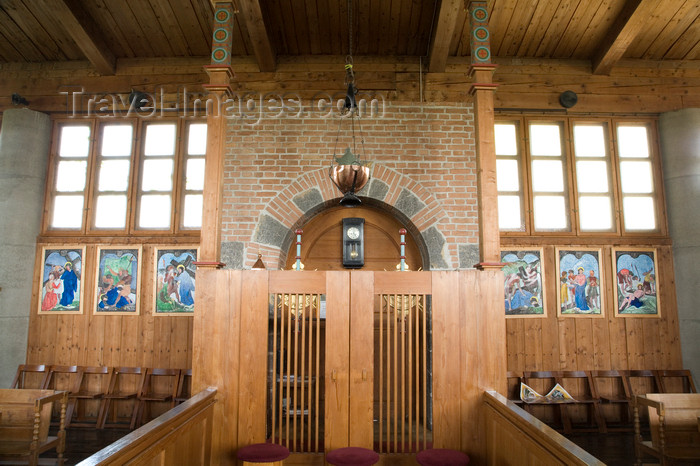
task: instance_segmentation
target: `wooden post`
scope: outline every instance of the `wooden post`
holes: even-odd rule
[[[204,67],[211,82],[202,86],[210,92],[207,101],[207,145],[204,189],[203,194],[203,213],[201,233],[200,255],[197,267],[221,267],[225,264],[220,262],[221,235],[221,224],[223,197],[224,148],[226,121],[221,111],[221,104],[232,95],[230,81],[233,76],[231,65],[231,49],[235,11],[231,1],[216,1],[214,5],[214,16],[211,64]]]
[[[500,268],[500,241],[498,223],[495,144],[494,135],[494,95],[497,85],[493,83],[492,76],[497,65],[491,63],[491,57],[488,26],[487,1],[470,1],[469,6],[469,14],[471,30],[471,65],[469,74],[472,81],[470,92],[474,99],[475,128],[477,160],[479,213],[479,244],[480,262],[476,267],[480,269],[491,267]]]

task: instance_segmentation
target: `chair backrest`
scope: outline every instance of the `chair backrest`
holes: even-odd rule
[[[112,394],[125,394],[129,393],[135,396],[139,394],[144,382],[146,373],[146,369],[141,367],[122,366],[112,367],[112,372],[107,393]]]
[[[657,393],[661,390],[658,384],[658,378],[655,372],[651,370],[626,370],[621,372],[628,379],[630,391],[632,396],[649,393]]]
[[[181,370],[179,369],[151,368],[147,368],[144,380],[141,390],[141,395],[146,397],[149,393],[170,394],[173,398],[177,396],[178,382]]]
[[[185,370],[181,370],[178,381],[177,390],[176,400],[182,401],[191,397],[191,389],[192,373],[192,369]]]
[[[508,399],[513,400],[520,399],[520,385],[522,381],[523,373],[520,371],[507,371],[507,387]]]
[[[596,388],[589,371],[560,371],[556,378],[557,382],[570,392],[570,394],[576,398],[576,396],[589,396],[594,399],[598,399],[599,397]],[[574,390],[574,384],[576,387]]]
[[[657,370],[656,372],[659,388],[662,393],[697,393],[697,391],[690,371],[686,369],[680,369],[678,370]]]
[[[79,366],[79,370],[80,376],[79,381],[76,385],[76,392],[106,392],[109,382],[112,368],[105,366]]]
[[[598,396],[605,396],[609,398],[616,398],[620,400],[632,400],[632,394],[627,376],[620,371],[616,370],[592,370],[590,373],[592,383]]]
[[[63,390],[71,392],[78,391],[80,382],[81,375],[79,366],[75,365],[71,366],[63,365],[51,365],[45,386],[48,389]]]
[[[10,388],[17,389],[43,389],[48,381],[49,370],[49,366],[43,365],[25,365],[23,364],[18,366],[16,374]]]

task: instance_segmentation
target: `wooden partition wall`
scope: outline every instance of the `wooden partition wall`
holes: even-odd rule
[[[500,271],[422,272],[385,272],[341,271],[319,272],[199,270],[198,281],[206,279],[208,292],[198,296],[194,327],[193,383],[195,392],[211,385],[218,388],[218,400],[215,411],[212,464],[235,464],[235,451],[242,446],[267,440],[270,435],[267,424],[270,395],[268,383],[269,364],[277,364],[269,352],[269,333],[280,296],[299,294],[322,297],[325,301],[323,384],[323,436],[319,453],[296,453],[287,461],[291,464],[316,464],[323,461],[322,452],[345,446],[376,448],[375,418],[379,415],[375,401],[375,359],[379,350],[374,342],[376,309],[384,295],[429,295],[432,335],[432,446],[465,450],[477,461],[485,459],[482,431],[481,398],[485,388],[505,392],[505,322],[501,312],[502,275]],[[382,463],[402,464],[401,453],[382,453]],[[405,463],[413,461],[410,455],[403,454]]]

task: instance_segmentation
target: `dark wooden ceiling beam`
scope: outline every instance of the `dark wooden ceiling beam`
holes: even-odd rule
[[[114,75],[116,70],[116,57],[107,45],[101,34],[94,25],[94,21],[88,16],[78,1],[74,0],[51,0],[50,4],[57,20],[66,30],[86,57],[101,75]]]
[[[617,62],[622,58],[627,49],[644,27],[652,12],[657,5],[657,0],[628,0],[601,43],[598,48],[598,52],[592,57],[592,68],[593,74],[602,75],[608,75]]]
[[[449,49],[451,41],[457,22],[460,10],[464,4],[462,0],[441,0],[439,10],[431,39],[428,60],[428,72],[444,72],[449,53]]]
[[[265,72],[274,71],[276,67],[276,55],[271,43],[262,14],[260,4],[258,0],[238,0],[239,9],[247,28],[253,48],[255,54],[259,65],[260,71]]]

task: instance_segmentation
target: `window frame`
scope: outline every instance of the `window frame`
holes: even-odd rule
[[[580,237],[584,238],[597,237],[646,237],[653,238],[666,237],[668,233],[661,163],[656,119],[652,117],[637,118],[620,116],[616,117],[598,116],[560,116],[498,113],[494,123],[510,123],[516,126],[517,147],[519,151],[518,158],[521,181],[521,191],[524,216],[524,230],[499,229],[501,237]],[[532,181],[532,159],[529,126],[533,122],[560,122],[563,131],[562,140],[563,160],[565,164],[567,188],[565,192],[568,197],[568,207],[570,226],[569,230],[549,231],[536,231],[534,223],[534,197]],[[605,142],[607,151],[606,160],[608,168],[610,196],[613,219],[611,230],[582,230],[580,225],[579,206],[579,197],[576,161],[573,130],[575,124],[601,124],[606,126]],[[656,230],[626,230],[624,226],[623,196],[621,186],[620,159],[618,152],[617,129],[619,125],[628,126],[646,126],[649,148],[649,160],[651,164],[654,204],[656,219]]]
[[[82,236],[87,237],[125,237],[129,236],[144,237],[178,236],[192,239],[200,236],[201,228],[182,227],[186,176],[187,145],[189,136],[189,124],[206,123],[206,118],[191,118],[171,117],[159,118],[151,123],[176,123],[176,133],[172,189],[170,193],[171,199],[170,226],[166,228],[138,228],[139,195],[142,179],[145,137],[145,128],[152,120],[134,117],[117,119],[97,118],[58,118],[53,120],[52,137],[46,181],[44,208],[41,225],[41,236],[50,237]],[[132,124],[132,151],[129,172],[129,184],[126,191],[127,205],[125,227],[121,229],[95,227],[95,210],[97,201],[100,151],[104,126],[111,124]],[[56,180],[58,165],[61,160],[59,155],[61,131],[64,126],[90,126],[90,144],[87,160],[86,184],[83,194],[82,224],[80,228],[57,228],[51,226],[54,209],[54,200],[58,192],[56,188]]]

